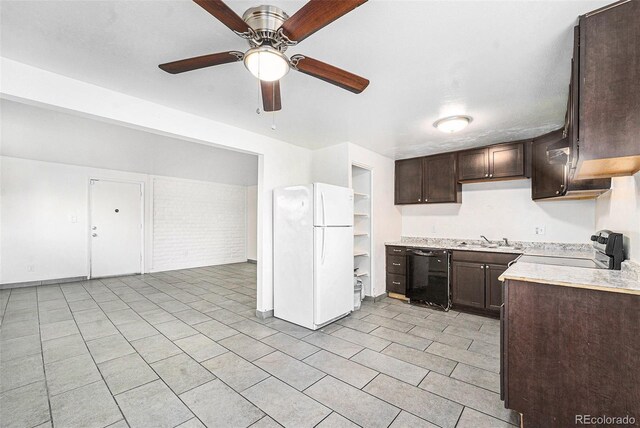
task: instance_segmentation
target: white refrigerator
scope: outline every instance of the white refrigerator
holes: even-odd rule
[[[350,313],[353,309],[354,298],[353,263],[353,191],[348,188],[319,183],[307,185],[283,187],[274,190],[274,225],[273,229],[274,259],[274,316],[307,328],[315,330]]]

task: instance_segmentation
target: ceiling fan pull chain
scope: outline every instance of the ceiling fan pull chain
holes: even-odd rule
[[[258,78],[257,83],[258,81],[258,106],[256,110],[256,112],[259,116],[261,114],[261,110],[260,106],[261,100],[261,82]]]

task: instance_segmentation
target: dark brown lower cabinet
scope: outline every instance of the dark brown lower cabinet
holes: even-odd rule
[[[506,280],[504,286],[505,301],[501,321],[501,394],[504,398],[506,407],[522,414],[522,426],[526,428],[543,427],[548,428],[587,425],[577,423],[576,416],[583,415],[618,417],[633,417],[636,421],[590,424],[594,426],[638,426],[640,418],[640,336],[637,329],[640,324],[639,295],[511,280]]]
[[[452,304],[458,308],[471,308],[494,316],[498,316],[502,303],[502,285],[498,278],[508,267],[508,263],[517,258],[518,254],[462,251],[453,251],[452,260]]]
[[[451,265],[453,266],[453,276],[455,279],[452,284],[453,304],[457,304],[472,307],[481,308],[485,308],[485,289],[484,264],[468,262],[455,262]]]
[[[388,292],[399,294],[404,296],[406,292],[406,277],[403,275],[399,275],[395,274],[387,273],[386,284],[387,284],[386,288]]]
[[[507,265],[485,264],[485,308],[494,311],[499,311],[502,304],[502,283],[498,278],[507,269]]]
[[[401,296],[406,296],[406,253],[407,247],[397,246],[386,246],[386,292]]]

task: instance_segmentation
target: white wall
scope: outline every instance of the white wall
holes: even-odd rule
[[[12,157],[131,172],[247,186],[257,184],[258,166],[258,156],[231,150],[217,148],[104,122],[97,120],[7,100],[0,100],[1,140],[0,155]]]
[[[258,244],[258,278],[257,309],[261,311],[273,309],[273,288],[272,211],[272,191],[275,187],[309,182],[311,178],[312,151],[300,147],[185,112],[23,64],[3,57],[0,63],[0,95],[4,98],[62,111],[70,111],[80,115],[155,133],[199,143],[230,148],[259,155]]]
[[[152,182],[153,211],[152,216],[153,251],[152,270],[159,271],[240,262],[246,261],[246,226],[246,187],[233,185],[171,178],[163,178],[153,177]]]
[[[14,158],[2,156],[0,160],[0,195],[2,202],[0,211],[0,283],[12,283],[85,276],[89,273],[88,199],[90,178],[136,181],[143,183],[145,197],[145,240],[144,265],[147,272],[245,261],[246,229],[245,215],[246,187],[124,172]]]
[[[612,190],[598,198],[596,202],[596,230],[606,229],[625,234],[625,250],[626,256],[632,260],[640,262],[640,172],[633,176],[612,178]]]
[[[505,237],[511,240],[580,243],[587,243],[595,227],[595,200],[534,202],[531,198],[530,180],[511,181],[468,184],[462,185],[462,204],[439,204],[407,206],[402,206],[402,236],[408,236],[471,239],[480,239],[480,235],[484,235],[491,240],[498,240]],[[545,235],[535,235],[535,226],[545,226]]]
[[[246,207],[247,211],[246,219],[247,223],[246,228],[247,237],[246,246],[246,258],[252,260],[257,260],[257,217],[258,213],[257,208],[257,193],[258,189],[257,186],[248,186],[247,189]]]
[[[313,151],[312,182],[321,182],[338,186],[349,187],[350,183],[351,169],[349,162],[349,143],[341,143],[329,147],[318,149]]]

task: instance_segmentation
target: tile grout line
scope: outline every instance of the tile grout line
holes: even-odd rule
[[[51,397],[49,391],[49,387],[47,379],[47,375],[45,365],[44,352],[43,348],[42,333],[40,325],[40,315],[38,295],[38,287],[35,291],[36,297],[36,307],[38,323],[38,333],[40,341],[41,356],[42,362],[42,367],[45,386],[45,392],[47,396],[47,401],[49,409],[49,419],[53,428],[55,427],[52,412]],[[68,307],[68,304],[65,298],[65,304],[66,302]]]

